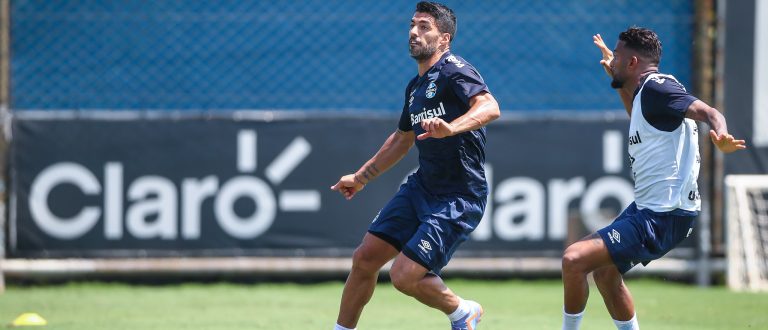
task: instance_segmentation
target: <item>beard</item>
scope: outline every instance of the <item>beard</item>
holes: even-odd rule
[[[613,79],[610,84],[613,89],[619,89],[623,87],[624,81],[613,78]]]
[[[615,68],[611,68],[612,78],[611,84],[610,84],[613,89],[621,89],[625,83],[626,79],[619,74]]]
[[[426,45],[422,45],[418,44],[410,46],[409,48],[410,56],[419,62],[427,60],[433,56],[437,51],[437,37],[433,40],[426,39]]]

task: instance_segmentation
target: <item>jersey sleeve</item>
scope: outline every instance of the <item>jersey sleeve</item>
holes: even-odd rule
[[[643,114],[647,122],[657,129],[669,132],[674,130],[681,124],[685,117],[686,112],[689,107],[697,98],[689,94],[683,86],[675,80],[670,78],[656,77],[645,83],[641,97],[641,102]]]
[[[465,64],[459,67],[454,64],[450,64],[451,67],[446,70],[447,78],[455,93],[464,104],[469,105],[469,100],[474,96],[482,92],[489,92],[489,90],[483,79],[477,70],[473,67],[471,65]]]
[[[405,96],[404,103],[400,119],[398,124],[398,128],[400,131],[407,132],[412,130],[412,126],[410,120],[409,108],[410,102],[410,95],[412,87],[417,79],[413,78],[409,83],[405,91]]]

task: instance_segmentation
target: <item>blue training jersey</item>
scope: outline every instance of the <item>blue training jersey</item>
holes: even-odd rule
[[[415,76],[408,85],[405,96],[405,102],[399,124],[399,129],[403,131],[413,131],[417,135],[426,132],[421,127],[421,120],[438,117],[449,123],[469,111],[469,99],[481,92],[489,92],[488,88],[475,68],[462,58],[447,52],[439,61],[422,76]],[[419,152],[419,168],[413,178],[428,192],[435,195],[443,195],[454,194],[484,199],[488,191],[484,170],[486,131],[484,126],[479,129],[440,139],[432,138],[415,141]]]

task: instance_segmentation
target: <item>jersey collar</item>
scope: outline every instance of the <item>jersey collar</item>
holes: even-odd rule
[[[417,85],[421,83],[430,76],[434,76],[434,73],[440,72],[440,71],[447,61],[446,59],[453,54],[449,51],[445,52],[437,62],[428,70],[421,76],[417,76]]]
[[[643,87],[645,83],[648,79],[650,75],[655,74],[659,74],[659,71],[651,71],[641,76],[640,81],[642,81],[642,84],[638,85],[638,86],[634,92],[633,95],[633,100],[637,95],[642,87]]]

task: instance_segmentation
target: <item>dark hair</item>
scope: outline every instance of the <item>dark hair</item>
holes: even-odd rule
[[[659,64],[662,53],[662,45],[656,33],[650,29],[632,26],[625,31],[619,34],[619,40],[624,41],[626,47],[639,53],[648,60],[655,64]]]
[[[450,33],[450,41],[455,37],[457,26],[456,17],[453,10],[440,3],[423,1],[416,4],[416,12],[426,13],[432,16],[435,20],[439,32],[444,33]]]

